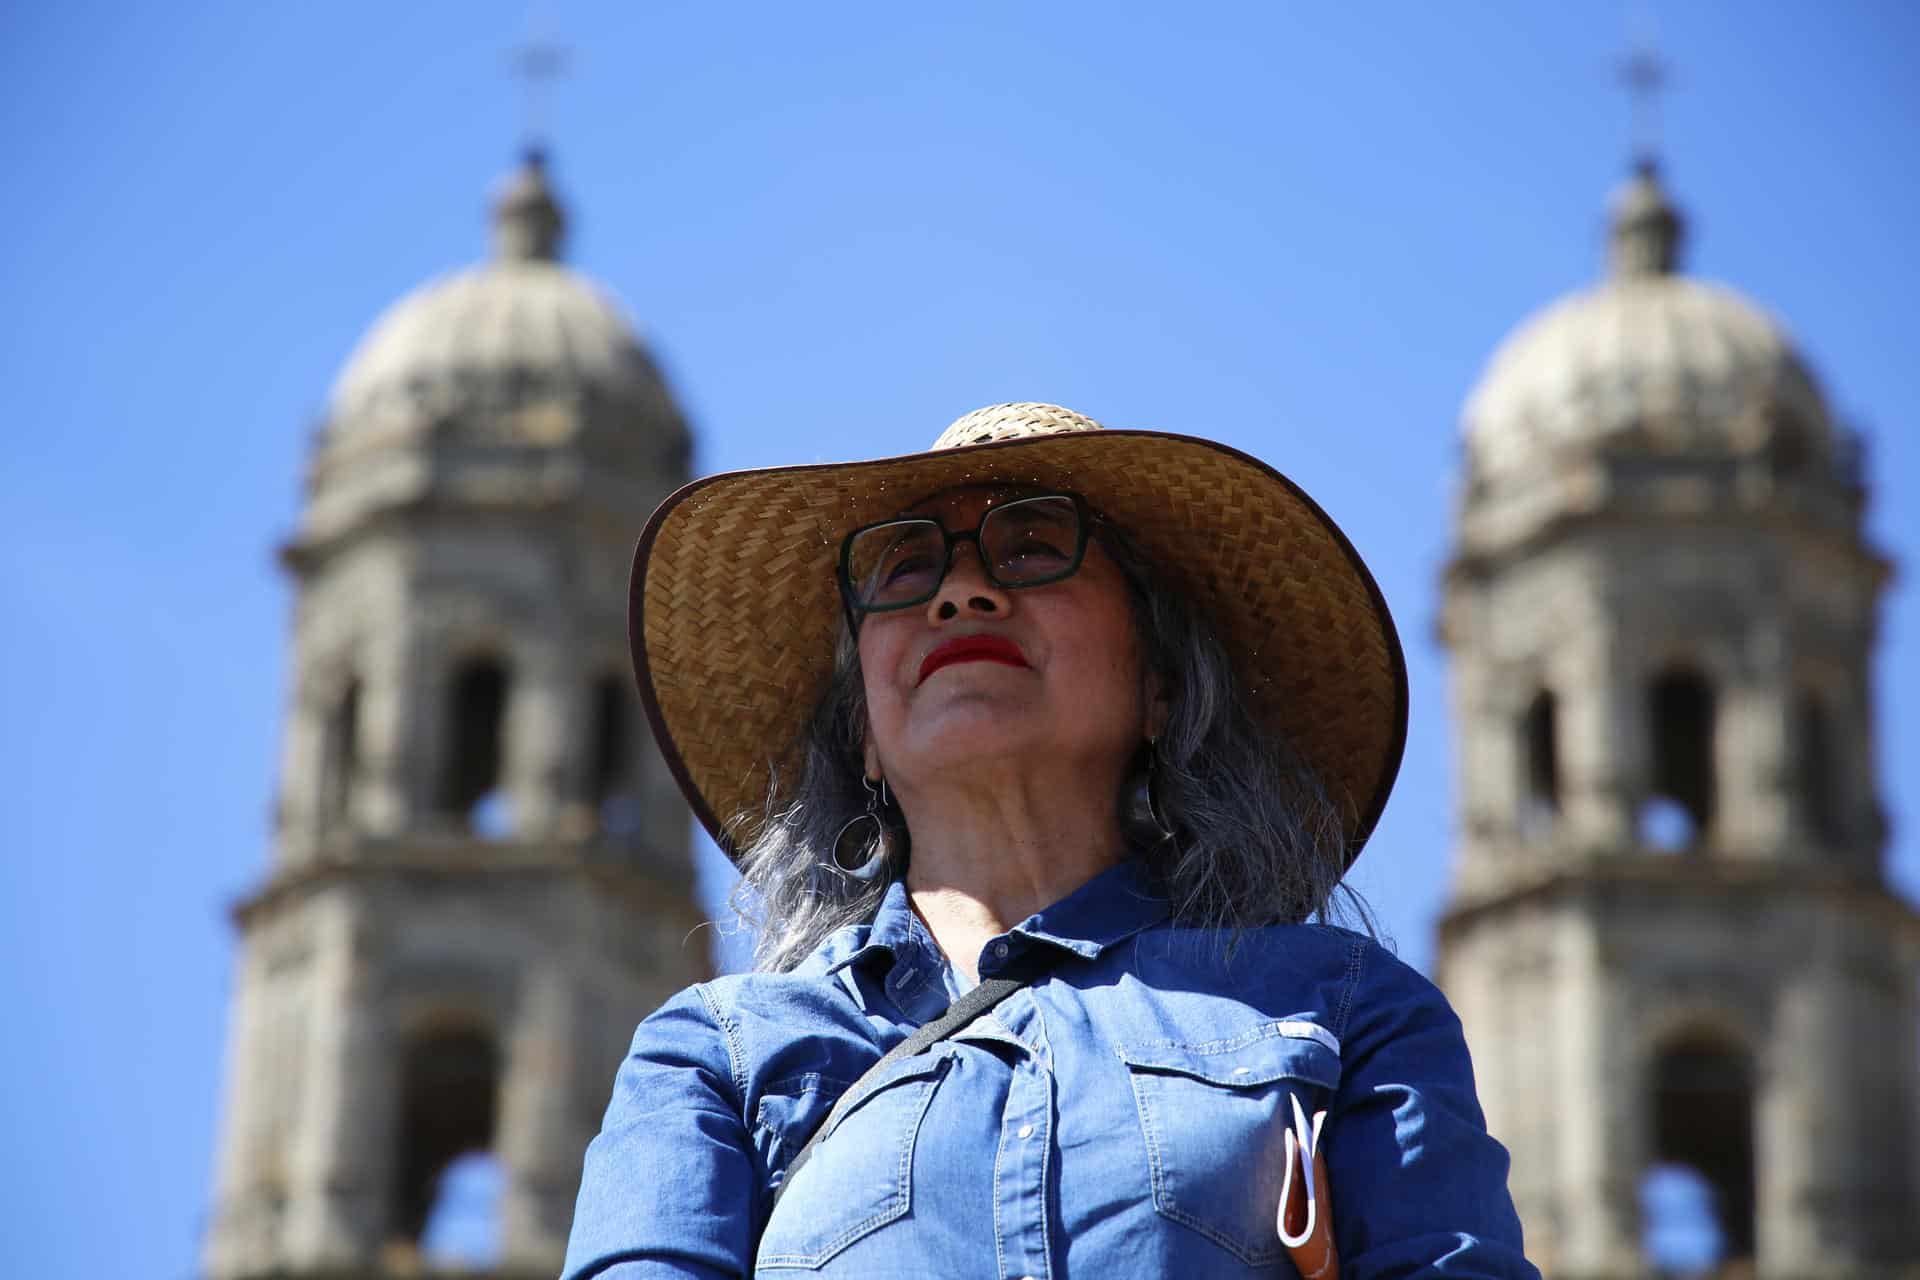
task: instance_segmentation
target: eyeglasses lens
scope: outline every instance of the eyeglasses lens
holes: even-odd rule
[[[1069,496],[1044,496],[1012,501],[987,511],[977,531],[980,553],[991,578],[1002,587],[1038,586],[1068,577],[1078,567],[1084,545],[1078,508]],[[950,539],[938,522],[928,519],[904,519],[863,529],[847,544],[845,569],[861,609],[900,609],[932,598],[948,568]],[[975,540],[962,533],[952,540]]]
[[[862,530],[846,548],[847,574],[862,607],[882,609],[903,607],[932,596],[944,574],[946,545],[943,530],[936,521],[915,519],[898,521]]]
[[[1076,567],[1083,546],[1077,509],[1070,498],[1049,496],[1019,500],[991,510],[983,520],[980,533],[983,555],[995,579],[1004,586],[1038,585],[1064,578]]]

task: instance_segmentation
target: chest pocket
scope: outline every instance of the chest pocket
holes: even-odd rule
[[[912,1167],[917,1136],[928,1105],[952,1058],[947,1054],[919,1054],[892,1065],[879,1079],[864,1084],[852,1105],[822,1137],[791,1190],[781,1198],[762,1235],[755,1267],[817,1269],[858,1241],[908,1213],[912,1203]],[[811,1122],[823,1116],[836,1099],[822,1090],[800,1098],[770,1096],[762,1101],[756,1128],[793,1121],[797,1126],[777,1143],[788,1160],[806,1143]]]
[[[1327,1105],[1341,1077],[1337,1040],[1322,1028],[1306,1021],[1279,1021],[1229,1039],[1189,1044],[1166,1042],[1125,1045],[1117,1050],[1128,1072],[1145,1147],[1153,1203],[1158,1214],[1207,1237],[1251,1266],[1267,1265],[1284,1256],[1275,1225],[1285,1163],[1284,1130],[1291,1117],[1290,1094],[1308,1114]]]

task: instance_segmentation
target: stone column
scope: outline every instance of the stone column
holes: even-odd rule
[[[359,763],[355,806],[358,822],[369,834],[394,836],[405,830],[414,812],[416,777],[420,767],[413,719],[419,708],[409,705],[407,690],[417,685],[418,669],[409,659],[414,646],[406,615],[397,609],[395,620],[370,639],[366,647],[361,697]]]
[[[1606,944],[1585,912],[1569,912],[1560,916],[1560,1031],[1553,1082],[1540,1087],[1554,1088],[1561,1156],[1558,1176],[1562,1214],[1559,1260],[1562,1273],[1575,1276],[1632,1275],[1639,1269],[1635,1204],[1643,1118],[1634,1113],[1645,1093],[1637,1082],[1644,1069],[1634,1058],[1634,1041],[1621,1030],[1632,1025],[1630,1003],[1607,966]]]
[[[558,962],[547,963],[526,974],[508,1039],[497,1147],[506,1179],[500,1206],[503,1255],[508,1264],[556,1271],[562,1260],[578,1188],[582,1154],[592,1133],[581,1130],[582,1100],[578,1097],[580,1036],[574,981]]]
[[[1788,723],[1791,682],[1787,668],[1786,643],[1781,620],[1760,613],[1749,619],[1745,635],[1717,646],[1715,669],[1716,720],[1713,759],[1716,797],[1714,822],[1720,847],[1734,857],[1779,857],[1788,839],[1793,768]]]
[[[1638,737],[1634,721],[1640,702],[1634,687],[1634,664],[1617,650],[1618,637],[1610,628],[1599,626],[1571,647],[1565,662],[1571,670],[1560,699],[1560,735],[1564,809],[1572,838],[1583,848],[1625,849],[1634,838],[1633,785]]]
[[[305,1074],[309,1084],[303,1092],[293,1134],[283,1258],[293,1268],[364,1265],[372,1261],[388,1225],[386,1195],[392,1173],[395,1066],[391,1056],[394,1047],[377,1006],[376,975],[360,953],[356,934],[363,924],[354,903],[338,895],[331,901],[312,901],[315,949]]]
[[[569,808],[577,807],[583,740],[590,731],[591,718],[580,690],[581,674],[571,658],[568,630],[556,619],[540,637],[518,648],[509,715],[513,733],[505,742],[507,754],[502,766],[511,797],[516,829],[523,839],[538,840],[559,835]]]
[[[268,1056],[259,1041],[264,1031],[263,986],[265,961],[258,948],[243,942],[224,1069],[228,1092],[220,1138],[215,1200],[202,1260],[209,1278],[222,1280],[265,1268],[271,1262],[275,1221],[268,1204],[267,1171],[257,1166],[255,1137],[263,1101],[259,1068]]]
[[[387,784],[400,814],[399,828],[406,830],[452,829],[438,811],[440,774],[445,766],[452,673],[446,666],[445,637],[423,626],[412,626],[394,637],[394,653],[399,679],[392,694],[394,719],[389,740],[394,760]],[[408,618],[429,612],[425,602],[410,600]]]

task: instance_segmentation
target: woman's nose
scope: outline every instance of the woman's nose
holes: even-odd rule
[[[928,602],[928,621],[944,622],[968,615],[1003,617],[1011,611],[1011,595],[986,577],[977,540],[957,545],[947,572],[935,594]]]

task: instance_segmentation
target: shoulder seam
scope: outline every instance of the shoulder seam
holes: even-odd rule
[[[730,1074],[738,1097],[744,1101],[747,1090],[745,1055],[739,1042],[736,1028],[718,1006],[707,983],[695,984],[694,990],[700,997],[723,1036],[728,1053]]]
[[[1334,1035],[1342,1040],[1346,1037],[1353,999],[1361,979],[1368,943],[1364,938],[1356,936],[1350,941],[1345,984],[1335,1018]]]

